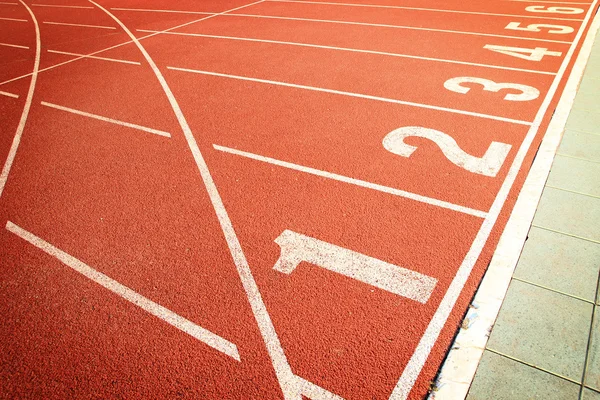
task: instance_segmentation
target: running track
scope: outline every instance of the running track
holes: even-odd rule
[[[40,398],[365,399],[422,399],[427,393],[490,260],[597,9],[597,1],[473,0],[286,1],[44,0],[3,0],[0,4],[0,225],[1,398]]]

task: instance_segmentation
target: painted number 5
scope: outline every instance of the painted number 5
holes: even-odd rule
[[[447,158],[456,165],[470,172],[491,177],[495,177],[502,166],[511,148],[511,145],[498,142],[492,142],[483,157],[476,157],[469,154],[462,150],[453,138],[447,134],[433,129],[412,126],[399,128],[387,134],[383,141],[384,148],[392,153],[405,157],[409,157],[413,154],[417,147],[404,143],[404,139],[408,137],[419,137],[428,139],[437,144]]]
[[[505,95],[504,99],[510,101],[528,101],[536,99],[540,95],[539,90],[533,87],[525,85],[512,83],[497,83],[487,79],[472,77],[456,77],[448,80],[444,83],[444,87],[449,90],[458,93],[467,94],[471,88],[460,85],[463,83],[475,83],[483,86],[483,90],[493,92],[498,92],[503,89],[510,89],[519,91],[519,94],[509,93]]]

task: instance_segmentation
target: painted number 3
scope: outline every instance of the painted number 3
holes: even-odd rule
[[[521,93],[507,93],[504,97],[505,100],[512,101],[529,101],[538,98],[540,93],[539,90],[533,87],[525,85],[512,83],[497,83],[487,79],[472,77],[456,77],[448,80],[444,83],[444,87],[449,90],[458,93],[465,94],[469,92],[470,88],[460,84],[469,83],[473,83],[482,85],[484,91],[497,92],[504,89],[519,91]]]
[[[447,134],[433,129],[413,126],[414,127],[401,127],[387,134],[383,140],[383,144],[384,148],[394,154],[405,157],[410,157],[418,148],[403,142],[407,137],[419,137],[431,140],[436,143],[448,160],[460,167],[473,173],[493,177],[495,177],[501,168],[511,148],[511,145],[498,142],[492,142],[485,154],[481,157],[472,156],[461,149],[453,138]]]

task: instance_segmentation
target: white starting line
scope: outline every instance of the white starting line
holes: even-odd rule
[[[82,58],[88,58],[93,59],[114,62],[127,64],[140,65],[142,64],[140,62],[118,59],[89,55],[69,52],[54,50],[47,50],[47,52],[57,54],[67,55],[74,56]]]
[[[13,98],[19,98],[19,96],[15,94],[3,91],[0,91],[0,95],[1,95]]]
[[[18,45],[6,43],[0,43],[0,46],[10,47],[14,48],[25,49],[29,49],[29,47],[27,46]]]

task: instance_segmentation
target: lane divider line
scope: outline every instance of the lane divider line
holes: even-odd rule
[[[509,67],[487,64],[483,64],[459,61],[445,59],[417,56],[399,53],[395,53],[379,51],[341,47],[304,43],[251,38],[193,33],[173,32],[165,32],[162,34],[171,35],[176,35],[194,37],[200,37],[220,39],[244,41],[263,43],[278,44],[314,48],[370,54],[430,61],[490,68],[548,75],[556,75],[552,72],[524,69]],[[163,33],[158,31],[138,29],[139,32],[150,32]]]
[[[507,175],[491,207],[463,261],[457,271],[434,315],[430,321],[414,352],[401,375],[389,399],[394,400],[403,400],[407,399],[425,363],[460,295],[493,229],[513,186],[527,154],[557,90],[564,74],[588,24],[598,0],[595,0],[589,9],[572,45],[567,53],[555,78],[540,107],[532,125],[526,135],[511,165]]]
[[[127,11],[146,12],[150,12],[171,13],[192,14],[197,15],[195,14],[202,15],[215,15],[218,13],[211,12],[189,11],[170,10],[156,9],[150,9],[130,8],[126,8],[116,7],[114,8],[110,8],[110,10],[119,11]]]
[[[83,116],[102,121],[111,123],[122,126],[139,130],[154,134],[165,137],[171,137],[170,133],[150,128],[135,124],[117,120],[94,114],[78,110],[71,108],[58,105],[42,101],[41,104],[48,107],[82,116]]]
[[[1,95],[14,98],[19,98],[19,96],[15,94],[3,91],[0,91],[0,95]]]
[[[520,2],[535,3],[556,4],[569,5],[573,4],[578,5],[590,5],[593,3],[587,2],[580,2],[560,1],[554,1],[534,0],[505,0],[503,1]]]
[[[313,1],[301,0],[264,0],[268,2],[291,3],[295,3],[319,5],[329,5],[353,7],[380,8],[424,11],[437,12],[452,13],[476,15],[503,16],[510,17],[527,18],[559,20],[578,21],[583,21],[583,19],[579,19],[555,17],[548,17],[536,15],[529,15],[507,14],[493,13],[470,11],[466,11],[442,9],[435,9],[403,6],[381,5],[365,4],[345,3]]]
[[[486,212],[462,206],[441,200],[398,189],[346,176],[296,164],[232,148],[213,144],[213,148],[219,151],[263,162],[294,170],[325,178],[351,184],[365,188],[375,190],[397,196],[462,213],[480,218],[484,218],[488,215]]]
[[[86,58],[101,60],[120,63],[130,64],[137,65],[141,65],[141,63],[140,62],[124,60],[105,57],[95,56],[76,53],[68,52],[53,50],[47,50],[47,52],[57,54],[67,55],[79,57]]]
[[[234,228],[203,156],[186,119],[179,105],[163,75],[138,38],[114,15],[92,0],[88,1],[93,4],[107,14],[120,26],[136,45],[145,58],[163,89],[183,132],[185,138],[205,186],[238,273],[263,340],[281,390],[286,400],[301,400],[300,385],[289,364],[273,324],[240,243]],[[222,12],[222,14],[260,3],[265,0],[260,0],[255,2]],[[206,16],[203,20],[209,19],[215,16]]]
[[[306,90],[333,94],[378,101],[415,107],[464,115],[500,121],[504,122],[530,126],[533,123],[526,121],[513,119],[485,114],[443,107],[388,98],[387,98],[337,90],[310,86],[256,78],[199,70],[166,66],[167,69],[204,75],[220,77],[261,83]]]
[[[30,83],[20,119],[10,148],[2,170],[0,174],[0,197],[1,197],[4,189],[19,146],[32,103],[33,96],[37,80],[39,70],[41,54],[41,39],[39,25],[37,19],[31,9],[23,0],[18,0],[27,10],[34,24],[36,40],[36,44],[34,64],[32,70]]]
[[[83,262],[15,224],[7,220],[6,229],[17,236],[56,259],[65,265],[125,300],[137,306],[152,315],[220,352],[241,363],[241,359],[236,345],[228,341],[222,337],[204,328],[147,298],[115,280],[89,266]]]
[[[62,5],[49,4],[32,4],[32,6],[37,7],[47,7],[64,8],[83,9],[93,9],[93,7],[85,6]]]
[[[0,2],[0,5],[19,5],[19,3],[7,2]]]
[[[27,46],[18,45],[5,43],[0,43],[0,46],[3,46],[16,48],[25,49],[29,49],[29,47]]]
[[[94,28],[103,29],[116,29],[115,27],[96,25],[81,24],[69,23],[57,22],[43,21],[44,24],[55,25],[65,26],[84,27]]]
[[[321,19],[277,16],[253,14],[232,13],[224,16],[230,16],[249,17],[271,19],[302,21],[326,23],[361,26],[376,27],[422,31],[436,32],[458,34],[486,37],[494,37],[533,41],[557,43],[570,44],[570,41],[563,41],[548,39],[542,39],[518,36],[504,35],[478,32],[464,31],[411,26],[361,22]]]
[[[28,20],[20,19],[10,18],[4,17],[0,17],[0,20],[10,21],[21,22],[28,22]]]

